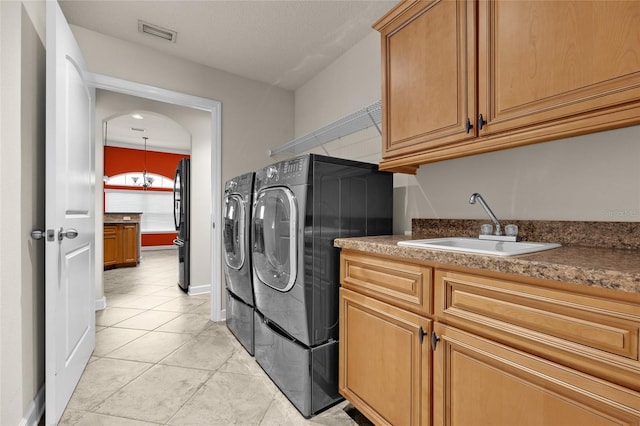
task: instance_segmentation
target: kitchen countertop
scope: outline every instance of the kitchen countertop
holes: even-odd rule
[[[524,255],[505,257],[398,246],[397,241],[415,239],[410,236],[393,235],[386,236],[339,238],[333,242],[336,247],[430,262],[442,265],[453,265],[550,280],[567,282],[640,294],[640,250],[575,246],[564,246],[555,249]],[[420,235],[420,238],[434,238],[439,236]]]
[[[129,223],[140,224],[142,212],[106,212],[103,216],[103,224],[112,224]],[[124,217],[129,217],[129,219],[124,219]]]

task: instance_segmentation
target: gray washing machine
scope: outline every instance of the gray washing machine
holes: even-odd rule
[[[226,288],[226,324],[229,329],[248,352],[252,355],[254,354],[254,296],[253,292],[250,244],[250,218],[253,193],[254,173],[250,172],[229,180],[225,183],[224,200],[224,228],[223,232],[224,260],[224,269]]]
[[[344,237],[392,234],[393,189],[392,174],[378,171],[377,165],[316,155],[307,155],[274,164],[256,172],[252,218],[252,254],[254,289],[256,303],[255,322],[255,354],[256,360],[305,418],[311,416],[343,399],[338,394],[339,280],[339,250],[332,245],[335,238]]]

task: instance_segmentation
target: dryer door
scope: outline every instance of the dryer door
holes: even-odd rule
[[[261,282],[279,291],[286,292],[292,288],[296,280],[297,250],[297,237],[296,232],[297,210],[294,194],[286,187],[273,187],[260,191],[254,204],[252,232],[253,242],[253,266],[257,276]]]
[[[225,255],[225,261],[227,266],[233,269],[240,270],[244,264],[245,260],[245,210],[244,203],[241,196],[237,194],[232,194],[225,197],[224,224],[223,236]]]

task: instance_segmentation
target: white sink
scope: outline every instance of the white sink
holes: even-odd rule
[[[429,249],[436,249],[448,251],[466,252],[500,256],[510,256],[530,253],[547,250],[560,247],[560,244],[550,243],[528,242],[507,242],[487,240],[482,240],[473,238],[457,237],[450,237],[448,238],[441,238],[400,241],[397,245]]]

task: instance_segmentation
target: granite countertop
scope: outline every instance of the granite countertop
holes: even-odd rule
[[[139,224],[141,220],[140,216],[142,215],[142,212],[105,212],[103,215],[103,224],[109,224],[132,223]],[[129,217],[129,219],[124,219],[124,217]]]
[[[116,220],[105,220],[104,219],[103,224],[140,224],[140,220],[138,219],[125,220],[123,219],[118,219]]]
[[[397,241],[415,239],[416,237],[400,235],[345,238],[336,239],[333,244],[337,247],[425,261],[443,265],[453,265],[537,278],[573,283],[640,294],[640,250],[576,246],[564,246],[555,249],[524,255],[505,257],[398,246]],[[424,233],[418,238],[434,238],[442,235],[430,235]]]

